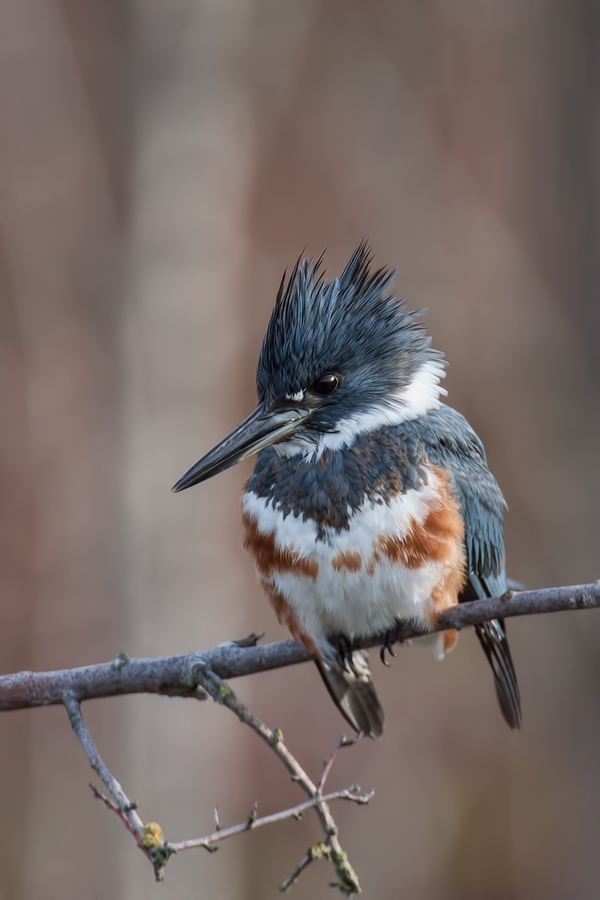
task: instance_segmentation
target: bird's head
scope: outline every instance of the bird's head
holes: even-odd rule
[[[324,447],[337,448],[351,445],[357,435],[424,414],[439,405],[444,367],[442,355],[433,349],[416,312],[408,311],[390,288],[395,273],[386,269],[370,270],[371,252],[363,242],[353,255],[340,277],[328,282],[322,273],[320,261],[301,260],[295,267],[289,279],[283,278],[262,346],[257,371],[258,405],[252,414],[197,463],[172,488],[177,492],[200,482],[272,444],[282,455],[319,453]]]

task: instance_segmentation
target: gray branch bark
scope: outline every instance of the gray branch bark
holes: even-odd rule
[[[199,685],[198,671],[208,666],[219,678],[228,679],[305,662],[313,659],[304,646],[292,640],[262,645],[247,641],[230,641],[202,651],[178,656],[132,659],[123,653],[111,662],[70,669],[36,673],[26,672],[0,676],[0,711],[63,703],[66,694],[79,702],[90,699],[125,694],[148,693],[205,699],[206,693]],[[461,629],[499,618],[593,608],[600,606],[600,581],[588,584],[509,593],[504,596],[462,604],[441,614],[436,630]],[[422,636],[422,631],[408,623],[403,631],[403,641]],[[382,635],[374,636],[356,643],[357,647],[367,648],[381,645]]]
[[[95,795],[120,817],[152,864],[156,879],[162,879],[167,862],[174,853],[197,847],[214,850],[217,842],[251,829],[294,817],[311,808],[315,809],[324,837],[310,848],[279,889],[286,892],[315,859],[329,859],[337,876],[335,885],[345,897],[361,892],[359,881],[339,841],[338,828],[329,807],[331,801],[341,799],[367,804],[371,795],[352,788],[325,795],[323,790],[337,751],[352,742],[342,739],[325,765],[316,785],[285,745],[280,731],[271,729],[240,701],[224,679],[309,661],[312,657],[304,647],[292,640],[259,646],[257,635],[241,641],[230,641],[209,649],[186,655],[134,660],[122,653],[110,663],[42,673],[23,672],[0,677],[0,711],[63,703],[73,728],[93,768],[109,790],[110,797],[103,796],[92,786]],[[142,692],[205,699],[209,697],[229,709],[267,744],[308,798],[305,802],[289,809],[258,819],[255,807],[246,822],[222,830],[216,815],[217,831],[203,838],[174,842],[167,842],[158,823],[144,823],[119,783],[105,765],[85,724],[80,705],[83,700]],[[461,605],[441,614],[435,631],[472,626],[496,618],[600,607],[600,581],[592,584],[520,592]],[[402,629],[402,641],[424,635],[421,627],[407,622]],[[381,645],[384,635],[376,635],[355,645],[364,648]]]

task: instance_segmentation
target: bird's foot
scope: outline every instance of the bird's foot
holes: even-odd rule
[[[396,641],[395,633],[397,629],[393,628],[385,632],[382,644],[380,650],[380,658],[383,665],[390,667],[390,664],[386,657],[386,653],[395,658],[396,658],[396,654],[393,649],[393,645]]]
[[[340,664],[343,669],[357,677],[359,677],[354,664],[352,653],[352,641],[346,635],[340,634],[328,636],[328,642],[332,645],[336,652]]]
[[[386,653],[395,658],[397,656],[393,649],[393,645],[397,643],[403,643],[413,631],[411,620],[397,620],[393,626],[384,633],[380,651],[380,659],[385,666],[391,665],[386,657]]]

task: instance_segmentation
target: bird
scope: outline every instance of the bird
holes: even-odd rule
[[[322,259],[300,258],[289,275],[283,275],[259,355],[256,377],[258,404],[251,414],[184,474],[172,489],[176,493],[214,476],[252,455],[258,457],[241,499],[244,546],[252,556],[260,580],[280,622],[310,651],[334,703],[359,736],[381,737],[385,718],[373,681],[367,652],[354,646],[360,639],[380,635],[382,661],[408,623],[425,634],[435,627],[439,613],[461,603],[504,594],[508,590],[503,534],[504,497],[488,466],[484,446],[463,415],[443,402],[446,360],[433,346],[421,319],[426,310],[410,311],[393,290],[394,269],[373,267],[373,254],[367,242],[362,241],[339,276],[327,281]],[[512,730],[521,726],[521,700],[504,621],[496,619],[474,627],[489,664],[501,713]],[[453,648],[459,634],[448,629],[434,636],[440,657]]]

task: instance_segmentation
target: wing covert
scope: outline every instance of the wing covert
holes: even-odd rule
[[[461,414],[449,407],[444,405],[413,422],[402,423],[406,429],[424,444],[424,455],[432,463],[443,468],[451,476],[463,512],[468,569],[468,580],[460,596],[461,602],[492,596],[501,596],[507,589],[503,533],[503,512],[506,505],[498,484],[488,468],[485,452],[481,441]],[[476,634],[493,673],[496,693],[503,717],[511,728],[519,728],[521,723],[520,693],[503,620],[493,620],[475,628]]]
[[[435,465],[440,466],[451,476],[462,510],[465,526],[465,541],[469,571],[491,583],[489,587],[502,593],[506,590],[504,571],[503,513],[506,504],[494,476],[489,471],[483,445],[464,417],[452,408],[443,405],[440,409],[431,412],[417,420],[403,423],[404,429],[414,431],[416,436],[424,445],[425,456]]]

